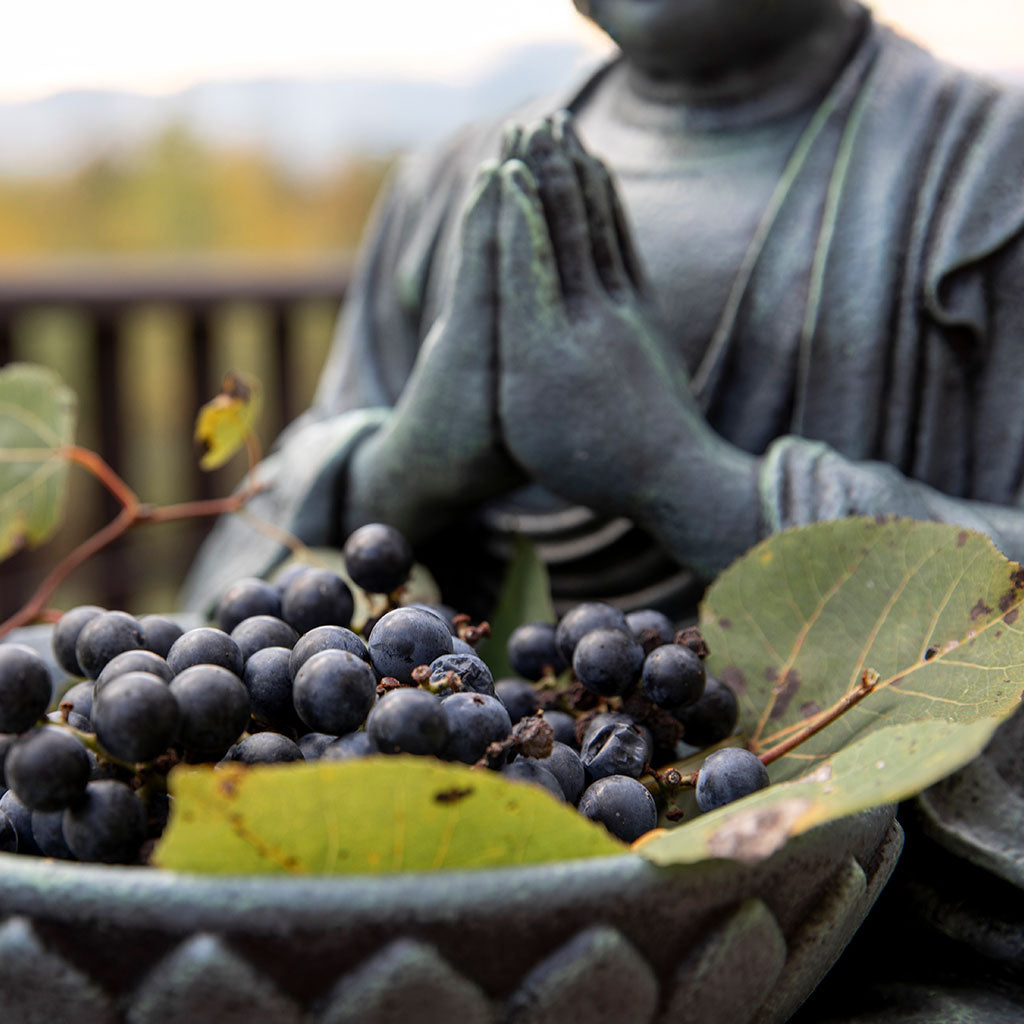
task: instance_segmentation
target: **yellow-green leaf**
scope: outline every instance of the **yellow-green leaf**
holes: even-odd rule
[[[603,828],[579,816],[574,809],[533,785],[507,781],[497,773],[421,758],[394,756],[339,762],[258,766],[227,765],[216,769],[176,769],[171,777],[175,811],[153,858],[158,866],[176,870],[224,874],[362,874],[527,864],[621,853],[626,848]]]
[[[848,519],[781,533],[762,543],[719,578],[702,604],[700,626],[711,650],[708,666],[740,695],[740,729],[759,753],[816,719],[859,682],[864,672],[879,674],[875,691],[768,769],[774,785],[644,844],[642,852],[658,864],[685,863],[718,856],[754,861],[771,853],[789,837],[820,823],[912,795],[963,766],[983,749],[997,727],[1019,707],[1024,683],[1024,623],[1018,619],[1024,596],[1024,569],[1006,560],[986,537],[944,524]]]
[[[260,382],[255,377],[230,371],[223,379],[221,392],[201,408],[197,416],[194,437],[203,452],[199,466],[205,470],[213,470],[223,465],[245,444],[252,433],[260,410],[262,392]]]
[[[5,558],[24,546],[35,546],[48,539],[60,524],[66,499],[68,464],[60,449],[73,443],[76,419],[76,398],[55,373],[41,366],[14,363],[0,370],[0,558]]]

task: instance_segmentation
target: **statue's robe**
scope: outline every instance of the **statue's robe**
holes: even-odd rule
[[[762,456],[761,493],[766,530],[845,513],[864,484],[892,494],[891,509],[986,530],[1009,557],[1024,558],[1024,416],[1015,403],[1024,396],[1024,95],[944,64],[889,30],[871,23],[853,54],[807,121],[789,168],[791,181],[777,192],[748,260],[737,271],[727,307],[692,376],[710,424],[735,445]],[[360,438],[383,422],[400,394],[440,303],[461,210],[479,163],[500,153],[502,122],[468,130],[436,153],[411,159],[399,171],[375,218],[312,410],[285,433],[261,475],[276,486],[259,499],[260,510],[315,546],[335,543],[348,457]],[[567,507],[532,511],[529,497],[486,509],[481,536],[496,549],[508,527],[534,534],[551,565],[554,588],[563,602],[588,597],[612,598],[629,605],[659,604],[677,612],[694,601],[702,584],[628,524]],[[189,601],[198,604],[239,575],[265,571],[286,552],[240,521],[220,523],[193,571]],[[574,92],[532,104],[512,115],[522,123],[579,102],[607,68]],[[443,578],[470,546],[463,527],[460,544],[445,548],[436,568]]]

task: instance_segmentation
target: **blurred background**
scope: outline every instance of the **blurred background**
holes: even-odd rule
[[[399,153],[437,141],[468,121],[498,114],[529,97],[568,84],[611,51],[608,41],[576,14],[569,0],[535,0],[482,4],[477,0],[293,0],[284,6],[232,0],[178,0],[173,4],[140,4],[133,0],[37,0],[5,11],[0,57],[0,361],[27,359],[53,366],[80,397],[79,441],[102,452],[145,500],[159,503],[226,494],[245,471],[241,459],[215,474],[200,474],[191,436],[195,414],[229,368],[254,373],[264,381],[263,442],[268,445],[284,424],[308,406],[345,290],[353,254],[377,192]],[[1024,5],[1018,0],[876,0],[876,13],[954,61],[1024,82]],[[73,577],[58,595],[57,607],[88,601],[141,612],[171,609],[185,569],[209,523],[141,528]],[[117,511],[98,485],[76,470],[67,529],[38,552],[20,555],[4,565],[0,617],[19,606],[48,566]]]

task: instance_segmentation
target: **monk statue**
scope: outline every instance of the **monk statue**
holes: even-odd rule
[[[1009,557],[1024,558],[1024,417],[1008,415],[1004,387],[1024,374],[1024,97],[945,65],[883,26],[854,0],[579,0],[576,6],[610,34],[622,52],[575,88],[464,133],[442,148],[402,165],[378,211],[312,409],[286,432],[260,473],[273,486],[256,508],[316,546],[336,544],[361,522],[382,518],[405,530],[460,607],[486,602],[487,556],[500,560],[512,531],[532,536],[549,565],[556,598],[563,604],[592,596],[684,614],[714,575],[765,535],[782,527],[855,513],[910,515],[986,531]],[[192,605],[240,575],[266,571],[285,551],[238,520],[220,525],[192,574]]]
[[[253,506],[312,545],[336,545],[363,521],[385,520],[407,532],[451,603],[469,612],[485,612],[512,534],[530,535],[548,564],[557,603],[602,597],[627,607],[656,606],[680,618],[692,610],[707,581],[764,536],[785,527],[854,514],[893,514],[958,524],[987,533],[1009,558],[1024,559],[1024,417],[1006,397],[1024,382],[1024,95],[947,65],[874,20],[856,0],[576,0],[576,7],[614,38],[621,52],[574,88],[467,131],[436,151],[402,164],[377,211],[312,409],[285,432],[259,473],[269,488]],[[190,602],[207,605],[231,579],[270,570],[286,551],[238,519],[220,523],[192,572]],[[996,856],[1009,900],[1021,901],[1019,835]],[[1008,960],[1020,970],[1024,913],[1009,913]],[[1020,801],[1019,768],[1005,790]]]

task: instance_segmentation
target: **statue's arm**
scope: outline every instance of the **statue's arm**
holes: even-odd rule
[[[340,510],[342,534],[367,521],[387,521],[400,529],[412,540],[431,534],[462,509],[515,487],[526,478],[505,449],[497,417],[496,283],[496,231],[501,188],[495,162],[481,167],[460,220],[452,264],[444,269],[447,283],[440,313],[427,334],[400,396],[380,428],[363,440],[350,459]]]

